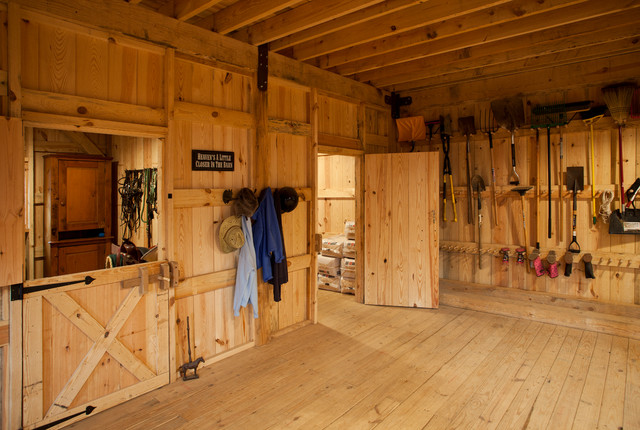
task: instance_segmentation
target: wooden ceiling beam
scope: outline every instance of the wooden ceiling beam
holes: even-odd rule
[[[293,47],[293,57],[302,61],[363,43],[386,37],[391,37],[406,32],[444,21],[458,21],[459,25],[457,32],[461,32],[465,30],[464,26],[474,22],[473,28],[493,25],[537,13],[542,10],[548,10],[552,7],[561,7],[571,3],[578,4],[588,0],[549,0],[542,2],[535,0],[495,1],[468,0],[464,1],[440,2],[426,2],[418,6],[396,13],[369,21]],[[471,14],[470,23],[463,18]],[[434,38],[439,35],[433,33],[430,37]]]
[[[414,6],[421,3],[424,0],[388,0],[349,14],[295,33],[273,41],[270,44],[270,49],[274,51],[279,51],[310,40],[344,29],[357,24]]]
[[[233,34],[234,38],[257,46],[286,36],[326,22],[381,2],[383,0],[352,0],[347,2],[343,0],[314,0],[303,4],[295,8],[272,17],[250,27],[241,29]]]
[[[212,15],[211,20],[211,24],[213,31],[223,34],[227,34],[242,27],[250,25],[262,20],[280,11],[298,4],[302,0],[241,0],[223,9]]]
[[[545,30],[570,23],[594,18],[630,9],[629,0],[613,0],[606,2],[593,2],[576,7],[572,5],[521,17],[521,18],[487,27],[483,26],[486,21],[485,12],[473,14],[460,19],[442,22],[389,38],[381,39],[352,47],[310,60],[310,64],[333,71],[340,74],[349,75],[391,64],[445,52],[500,40],[537,31]],[[500,7],[495,9],[494,15],[503,13]],[[640,6],[636,1],[635,7]]]
[[[629,54],[638,56],[640,49],[636,36],[627,39],[574,49],[521,59],[499,64],[490,64],[486,66],[430,77],[417,76],[414,80],[392,85],[388,87],[404,93],[421,89],[456,85],[480,80],[484,80],[527,73],[545,71],[541,76],[556,77],[557,69],[563,66],[579,63],[585,64],[591,61],[595,61]]]
[[[435,77],[460,71],[485,67],[541,56],[581,49],[605,43],[620,41],[621,46],[625,46],[624,40],[640,36],[640,28],[636,21],[630,20],[631,24],[621,27],[601,28],[597,31],[591,30],[596,27],[582,26],[555,31],[540,32],[513,38],[506,44],[501,41],[428,57],[356,75],[357,80],[371,82],[383,87],[424,78]],[[635,19],[640,18],[639,14],[635,13]]]
[[[174,12],[175,18],[181,21],[185,21],[193,17],[206,10],[211,8],[223,0],[175,0],[174,7]]]

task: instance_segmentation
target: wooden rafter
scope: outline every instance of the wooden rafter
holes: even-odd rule
[[[80,132],[66,131],[62,132],[73,142],[80,146],[86,154],[100,155],[104,156],[105,154],[96,145],[85,133]]]
[[[322,1],[316,0],[305,3],[298,7],[270,18],[250,27],[239,30],[233,37],[237,39],[256,45],[263,44],[306,29],[381,2],[381,0],[353,0],[348,2],[341,0],[328,0]]]
[[[212,29],[221,34],[227,34],[242,27],[250,25],[262,20],[280,11],[291,7],[300,2],[300,0],[241,0],[219,11],[211,16],[210,20]]]
[[[513,20],[486,27],[486,17],[478,13],[476,17],[468,16],[463,19],[444,22],[417,29],[397,36],[377,40],[352,47],[313,59],[311,63],[319,67],[329,69],[337,73],[347,75],[420,57],[426,54],[436,54],[501,40],[506,42],[509,38],[531,33],[543,31],[570,23],[605,16],[629,9],[625,1],[615,0],[609,2],[595,2],[576,7],[570,6],[549,10],[540,9],[538,14],[525,15]]]
[[[176,0],[174,6],[174,13],[177,20],[185,21],[214,6],[223,0]]]
[[[358,44],[396,35],[443,21],[450,26],[448,33],[468,31],[474,28],[486,27],[506,22],[553,8],[584,2],[586,0],[549,0],[542,3],[536,0],[520,0],[513,2],[499,1],[466,0],[463,7],[457,2],[427,2],[402,12],[379,18],[331,34],[324,37],[295,46],[292,53],[293,57],[300,60],[305,60],[340,50]],[[442,36],[439,32],[432,37]]]
[[[620,46],[610,45],[617,50],[628,47],[633,49],[633,44],[624,43],[625,38],[631,40],[640,35],[640,28],[637,24],[640,14],[635,11],[625,13],[629,20],[622,17],[618,22],[628,24],[621,27],[601,27],[594,25],[598,20],[566,26],[553,30],[528,34],[510,39],[508,46],[500,41],[422,58],[415,60],[373,70],[356,75],[358,80],[374,82],[382,86],[386,86],[415,80],[416,75],[425,78],[439,76],[452,73],[522,60],[561,52],[576,51],[593,46],[619,41]]]

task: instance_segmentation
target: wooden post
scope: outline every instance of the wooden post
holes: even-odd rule
[[[365,250],[364,235],[364,168],[364,154],[355,157],[355,217],[356,239],[356,275],[355,298],[357,302],[364,303],[364,254]],[[367,129],[366,118],[366,104],[360,103],[358,110],[358,123],[359,137],[362,143],[362,150],[366,154],[366,136]]]
[[[21,10],[20,5],[10,2],[8,6],[8,57],[9,109],[9,116],[17,118],[22,118],[21,102],[22,100],[21,79]]]
[[[270,185],[271,181],[271,171],[269,163],[263,161],[271,159],[270,154],[272,150],[270,146],[268,131],[269,124],[268,115],[268,91],[263,91],[255,90],[255,107],[254,111],[256,116],[255,162],[254,185],[258,190]],[[255,339],[256,345],[262,345],[267,343],[272,336],[271,327],[271,309],[269,297],[269,289],[267,283],[262,282],[262,272],[260,269],[257,274],[258,282],[258,305],[259,321],[255,326]],[[257,81],[254,87],[257,88]]]
[[[319,106],[318,93],[317,89],[313,88],[310,93],[311,135],[309,139],[310,145],[309,169],[308,182],[311,188],[311,198],[308,209],[308,252],[311,256],[307,291],[308,297],[308,312],[307,319],[316,324],[318,320],[317,310],[318,306],[317,269],[317,256],[315,248],[315,239],[317,224],[317,202],[318,174],[317,170],[318,160],[318,144],[319,122],[318,124]]]

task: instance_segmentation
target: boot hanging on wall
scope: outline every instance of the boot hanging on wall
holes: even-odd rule
[[[566,264],[565,267],[564,276],[567,277],[571,276],[572,270],[573,255],[569,252],[565,254],[564,259]]]
[[[558,266],[557,257],[555,251],[551,250],[553,251],[550,251],[547,257],[547,261],[549,265],[548,272],[550,278],[554,278],[558,277],[559,273],[558,272]]]
[[[589,252],[583,256],[583,260],[585,265],[585,277],[588,279],[594,279],[596,278],[594,272],[592,262],[592,256]]]

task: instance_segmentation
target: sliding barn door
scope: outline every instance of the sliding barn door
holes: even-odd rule
[[[438,152],[423,152],[419,153],[379,154],[365,155],[365,287],[365,304],[431,308],[438,307],[439,296],[438,279],[438,215],[439,209]]]
[[[157,262],[93,272],[86,272],[27,282],[21,291],[12,291],[12,299],[23,297],[23,424],[25,428],[34,428],[84,412],[88,406],[96,407],[95,413],[169,383],[168,320],[168,291],[170,278],[169,263]]]

